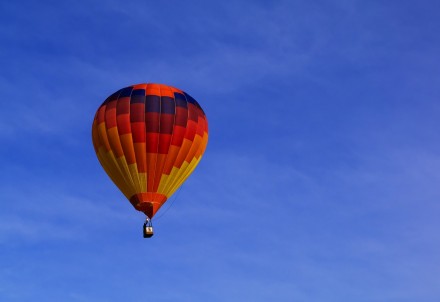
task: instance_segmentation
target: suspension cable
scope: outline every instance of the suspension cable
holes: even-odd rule
[[[155,220],[156,221],[164,216],[173,205],[174,203],[177,199],[180,194],[181,191],[183,187],[183,184],[178,190],[174,197],[175,198],[171,200],[169,207],[164,210],[159,217],[155,218],[157,217],[154,218]]]

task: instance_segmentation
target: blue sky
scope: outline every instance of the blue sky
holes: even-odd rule
[[[1,158],[0,191],[0,301],[279,301],[336,302],[405,301],[432,302],[440,300],[440,187],[440,145],[439,141],[440,115],[440,25],[438,1],[233,1],[2,1],[0,27],[0,88],[2,93],[0,117]],[[104,173],[95,156],[91,141],[91,124],[96,109],[106,97],[123,86],[142,82],[166,83],[187,91],[203,106],[209,120],[210,139],[205,156],[163,217],[160,211],[155,222],[156,234],[150,241],[141,238],[142,214],[135,211]]]

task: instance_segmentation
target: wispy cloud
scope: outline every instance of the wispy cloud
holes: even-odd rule
[[[33,187],[25,190],[25,193],[19,194],[13,193],[7,193],[3,190],[3,199],[8,201],[8,206],[4,206],[2,214],[0,216],[0,242],[7,245],[12,244],[32,244],[57,240],[81,240],[88,237],[91,232],[104,232],[115,230],[114,225],[121,222],[130,220],[129,212],[123,213],[113,203],[105,203],[100,200],[92,200],[82,197],[75,197],[66,195],[54,188],[41,188]]]
[[[440,247],[437,241],[439,147],[437,141],[438,117],[438,39],[432,33],[439,21],[432,6],[357,1],[319,2],[299,1],[209,3],[205,1],[133,2],[108,1],[104,7],[101,2],[34,3],[4,2],[0,31],[3,43],[2,54],[0,134],[2,141],[0,235],[2,267],[0,274],[0,300],[89,301],[141,300],[147,294],[152,300],[231,301],[253,300],[304,301],[437,301]],[[204,159],[182,189],[167,214],[155,221],[156,235],[148,242],[141,237],[142,214],[135,211],[100,169],[90,142],[90,125],[97,106],[114,91],[125,85],[146,81],[166,83],[180,87],[198,99],[209,116],[211,138]]]

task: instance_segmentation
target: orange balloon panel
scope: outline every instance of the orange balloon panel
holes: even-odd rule
[[[166,201],[182,184],[189,176],[198,164],[205,150],[208,140],[208,123],[204,112],[196,100],[181,90],[170,86],[159,84],[138,84],[121,89],[107,98],[97,111],[92,125],[92,137],[94,146],[98,159],[108,175],[136,209],[145,213],[151,219],[159,209]]]

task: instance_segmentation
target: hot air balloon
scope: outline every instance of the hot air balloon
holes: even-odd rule
[[[92,138],[95,151],[100,163],[110,178],[130,202],[136,210],[143,212],[147,216],[143,227],[144,237],[150,237],[154,234],[151,222],[156,213],[189,176],[198,164],[206,148],[208,140],[208,125],[206,116],[198,102],[182,90],[162,84],[137,84],[119,90],[108,97],[97,110],[92,127]]]

